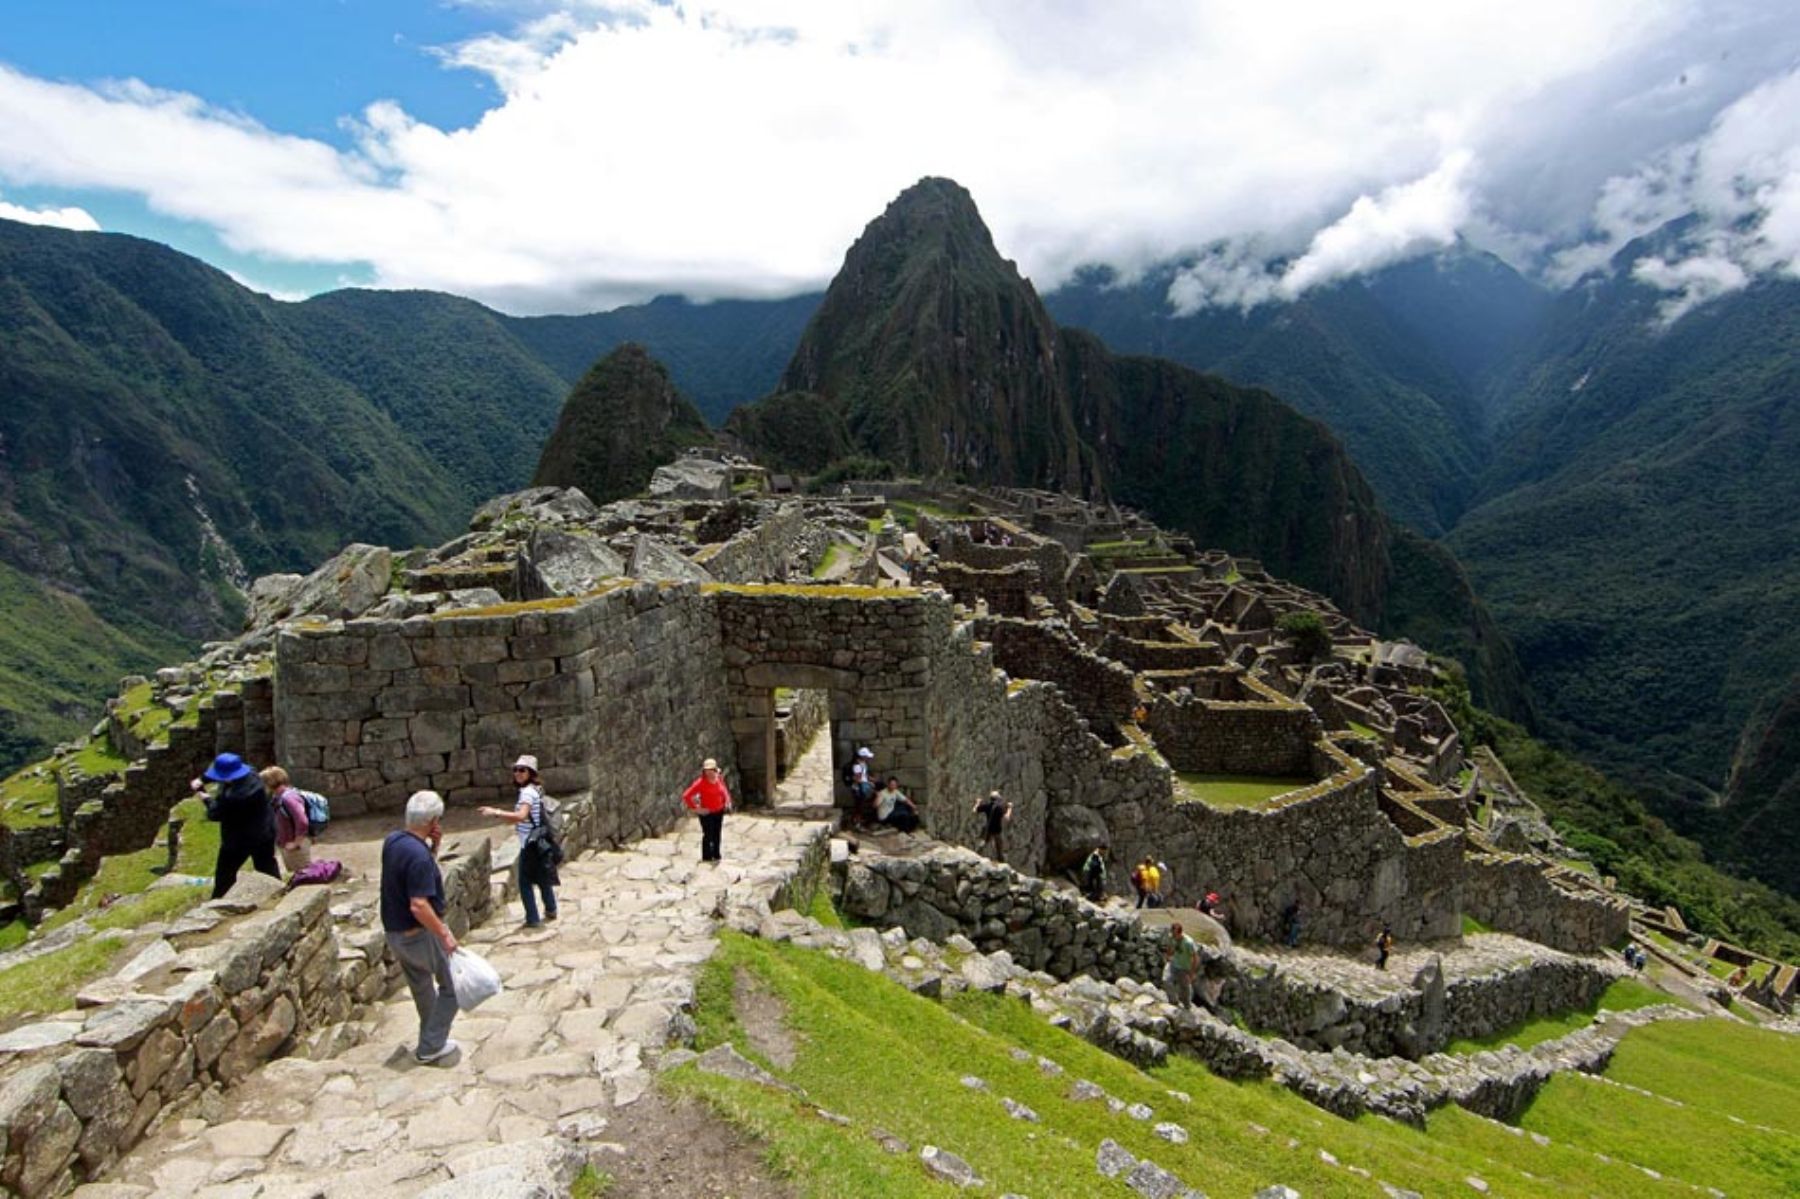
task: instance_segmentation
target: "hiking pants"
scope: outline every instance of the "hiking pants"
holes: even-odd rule
[[[246,861],[252,861],[256,871],[277,879],[282,877],[276,859],[275,845],[272,839],[265,841],[242,841],[227,839],[222,841],[216,862],[214,887],[212,898],[217,899],[227,894],[236,881],[241,868]]]
[[[420,1021],[420,1032],[415,1052],[420,1056],[428,1056],[440,1050],[446,1042],[458,1009],[448,957],[438,937],[422,927],[405,932],[388,932],[385,940],[403,969]]]
[[[701,861],[720,861],[722,856],[721,844],[722,828],[725,812],[721,811],[713,813],[701,813],[699,817],[702,833],[702,842]]]

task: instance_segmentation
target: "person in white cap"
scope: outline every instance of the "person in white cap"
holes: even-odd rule
[[[532,838],[533,831],[545,826],[545,802],[539,778],[537,757],[527,754],[519,757],[512,768],[512,782],[518,789],[518,804],[512,809],[485,807],[479,809],[483,814],[512,823],[516,826],[520,849],[515,868],[518,891],[524,908],[526,927],[539,927],[542,922],[554,921],[559,917],[555,889],[559,881],[556,864],[547,853],[535,847]],[[543,914],[540,920],[534,889],[542,894]]]
[[[724,816],[732,808],[732,798],[716,760],[709,757],[703,761],[701,775],[683,792],[682,801],[685,807],[698,815],[702,830],[701,862],[718,862],[722,859],[721,841]]]
[[[872,768],[874,753],[869,747],[863,746],[857,750],[849,770],[848,787],[852,801],[851,808],[853,821],[860,823],[870,823],[876,820],[874,799],[877,791]]]

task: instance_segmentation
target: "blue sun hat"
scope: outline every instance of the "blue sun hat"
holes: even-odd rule
[[[217,756],[213,762],[204,773],[203,777],[211,782],[227,783],[243,778],[254,772],[237,754],[223,753]]]

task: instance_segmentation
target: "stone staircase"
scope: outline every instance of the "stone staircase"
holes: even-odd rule
[[[153,1132],[100,1181],[75,1192],[86,1199],[205,1197],[209,1199],[367,1199],[371,1196],[495,1197],[563,1192],[607,1127],[608,1112],[636,1103],[649,1086],[654,1059],[668,1044],[689,1037],[695,980],[727,915],[742,920],[809,897],[822,872],[831,826],[828,822],[739,816],[727,821],[723,864],[700,865],[698,826],[564,864],[558,923],[526,931],[510,908],[464,939],[496,966],[507,983],[504,994],[458,1019],[451,1035],[463,1048],[446,1066],[419,1066],[411,1056],[417,1017],[405,990],[379,1006],[373,1018],[335,1040],[352,1046],[320,1060],[283,1058]]]

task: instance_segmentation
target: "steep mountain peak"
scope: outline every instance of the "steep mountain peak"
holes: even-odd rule
[[[594,364],[567,396],[555,428],[542,453],[533,481],[536,486],[577,486],[600,504],[642,491],[656,466],[671,460],[683,448],[711,440],[706,422],[696,408],[676,389],[666,369],[640,343],[625,342]]]

